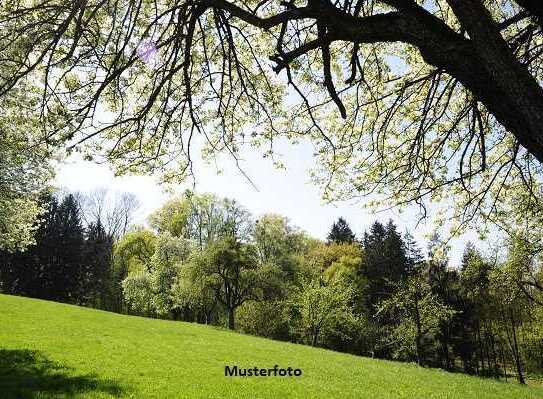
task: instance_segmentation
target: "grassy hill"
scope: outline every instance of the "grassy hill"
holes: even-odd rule
[[[366,398],[463,398],[543,398],[542,389],[426,369],[411,365],[352,356],[314,348],[252,337],[195,324],[132,317],[46,301],[0,295],[0,397],[4,399],[65,397],[74,398],[100,398],[121,397],[144,398]],[[276,364],[282,367],[295,367],[303,369],[302,377],[224,377],[224,365],[270,368]]]

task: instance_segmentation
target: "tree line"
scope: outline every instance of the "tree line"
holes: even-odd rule
[[[435,233],[424,255],[411,234],[404,233],[391,221],[385,224],[376,221],[359,239],[342,217],[332,225],[326,241],[312,238],[280,215],[266,214],[257,220],[236,201],[209,194],[186,193],[169,201],[149,217],[149,227],[129,226],[136,204],[133,198],[121,195],[112,206],[103,192],[86,197],[72,194],[42,196],[41,203],[46,210],[34,233],[35,244],[23,252],[0,252],[0,287],[3,292],[73,303],[117,312],[217,325],[264,337],[307,344],[360,355],[418,363],[422,366],[504,379],[515,378],[523,384],[527,375],[543,370],[542,289],[537,251],[519,237],[509,240],[503,262],[483,255],[471,244],[467,245],[460,267],[449,267],[446,246]]]

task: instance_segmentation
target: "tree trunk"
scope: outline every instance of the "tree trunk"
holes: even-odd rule
[[[504,372],[505,381],[507,382],[508,377],[507,372],[507,365],[505,355],[504,357],[503,347],[504,346],[500,345],[500,353],[502,361],[502,364]]]
[[[480,99],[501,124],[509,130],[526,149],[540,161],[543,161],[543,90],[536,80],[530,73],[526,67],[519,62],[502,36],[497,26],[485,5],[479,0],[446,0],[456,15],[462,26],[468,32],[474,51],[474,56],[471,60],[471,66],[480,65],[472,76],[458,76],[459,80]]]
[[[310,344],[314,347],[317,346],[318,338],[318,331],[314,331],[313,334],[312,339],[312,343]]]
[[[230,308],[229,310],[228,308],[228,327],[230,330],[234,330],[235,328],[235,310],[234,308]]]
[[[418,304],[418,294],[415,294],[415,319],[417,332],[416,333],[416,343],[415,341],[416,347],[416,351],[417,363],[419,366],[423,366],[422,353],[422,346],[421,341],[422,333],[422,329]]]
[[[481,368],[481,374],[485,375],[484,374],[485,372],[484,361],[484,355],[483,346],[484,344],[481,335],[480,323],[478,320],[477,325],[477,333],[479,345],[479,357]]]
[[[512,335],[514,347],[513,354],[514,354],[515,362],[516,367],[518,376],[518,380],[520,384],[526,384],[523,374],[521,363],[520,355],[517,338],[516,334],[516,330],[515,321],[513,315],[512,310],[510,310],[510,317],[512,328]]]

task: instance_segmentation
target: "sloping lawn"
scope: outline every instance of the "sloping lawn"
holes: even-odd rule
[[[543,389],[421,368],[411,365],[352,356],[319,349],[258,338],[200,325],[127,316],[40,300],[0,295],[0,398],[102,398],[121,397],[144,398],[231,398],[239,399],[274,398],[353,398],[361,399],[420,398],[457,398],[461,399],[500,398],[543,398]],[[231,366],[269,368],[274,366],[300,368],[303,373],[301,377],[224,377],[225,365]]]

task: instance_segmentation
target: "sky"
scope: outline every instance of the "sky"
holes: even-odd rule
[[[212,192],[220,196],[235,199],[257,218],[264,213],[275,213],[288,217],[293,225],[297,226],[316,238],[325,239],[333,222],[340,216],[345,218],[357,237],[361,237],[376,219],[384,223],[391,219],[395,222],[402,234],[408,229],[414,236],[422,250],[426,253],[427,236],[435,227],[430,219],[419,223],[419,216],[415,208],[408,208],[401,211],[397,209],[374,212],[363,207],[363,202],[348,201],[331,203],[326,203],[322,200],[320,189],[310,181],[310,170],[314,164],[311,145],[306,144],[280,146],[276,149],[287,169],[277,169],[269,159],[264,159],[258,151],[242,153],[241,168],[251,179],[255,186],[248,181],[229,159],[221,160],[218,165],[221,169],[205,164],[200,159],[195,162],[196,192]],[[107,164],[96,164],[73,156],[58,166],[55,184],[57,188],[72,192],[88,192],[103,188],[113,192],[130,192],[136,195],[141,205],[134,217],[134,223],[145,224],[148,216],[174,194],[163,189],[154,176],[116,176]],[[477,243],[477,234],[469,232],[463,236],[450,241],[450,266],[458,266],[467,240]],[[173,187],[178,192],[193,187],[191,182]]]

